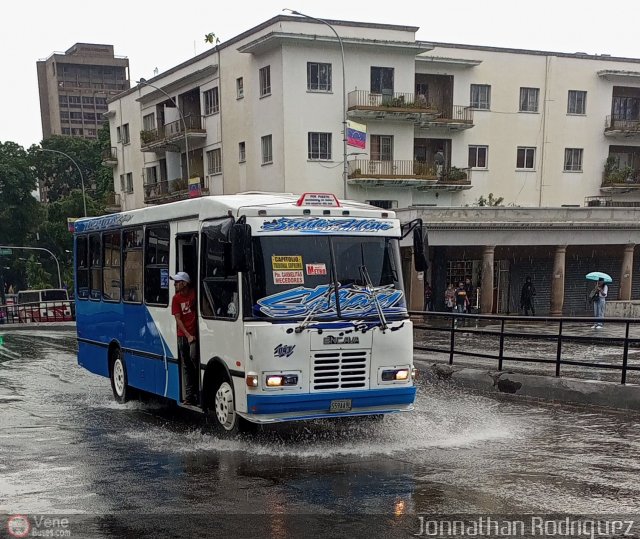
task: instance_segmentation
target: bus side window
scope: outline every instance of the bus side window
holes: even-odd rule
[[[145,255],[144,278],[144,297],[145,303],[155,305],[167,306],[169,301],[169,267],[168,263],[169,255],[170,231],[168,224],[156,226],[146,228],[145,235]]]
[[[89,237],[90,280],[90,298],[96,300],[100,300],[102,295],[102,275],[101,252],[101,241],[100,234],[91,234]]]
[[[134,303],[141,303],[142,299],[143,263],[143,257],[142,242],[143,232],[141,227],[123,230],[123,244],[125,247],[123,251],[122,261],[123,269],[123,301]]]
[[[228,272],[228,236],[233,220],[228,218],[225,218],[209,222],[203,229],[201,248],[202,258],[201,262],[202,292],[200,296],[200,305],[202,316],[206,318],[228,319],[235,320],[239,314],[238,299],[238,283],[237,274]]]
[[[121,245],[120,238],[120,231],[116,232],[103,234],[103,279],[102,290],[103,300],[120,302],[120,291],[121,287],[120,280],[120,249]]]
[[[87,236],[76,236],[76,298],[81,299],[87,299],[89,296],[89,280],[88,251]]]

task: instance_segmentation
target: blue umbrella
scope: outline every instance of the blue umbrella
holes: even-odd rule
[[[587,274],[585,277],[587,280],[596,281],[600,280],[601,278],[605,280],[603,281],[608,284],[613,282],[612,281],[612,277],[607,274],[603,272],[594,271]]]

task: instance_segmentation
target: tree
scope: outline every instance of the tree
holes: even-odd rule
[[[24,245],[30,233],[34,229],[40,218],[39,203],[32,194],[35,190],[37,184],[35,171],[31,167],[30,155],[15,142],[0,143],[0,236],[2,244]]]
[[[52,279],[51,274],[45,271],[41,263],[32,255],[28,259],[26,264],[27,288],[38,290],[39,289],[54,288],[51,283]]]

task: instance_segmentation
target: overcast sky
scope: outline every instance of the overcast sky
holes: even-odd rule
[[[640,2],[636,0],[621,0],[609,3],[560,0],[538,0],[528,4],[514,0],[466,0],[418,1],[272,0],[231,1],[227,0],[195,0],[142,2],[138,0],[110,0],[105,2],[69,0],[27,2],[18,0],[4,10],[0,42],[2,52],[3,76],[0,82],[0,142],[13,141],[25,147],[40,143],[42,136],[35,61],[66,50],[76,42],[113,44],[116,55],[129,57],[131,81],[152,77],[155,68],[162,72],[210,48],[204,41],[204,34],[212,32],[225,41],[281,13],[283,8],[290,8],[319,18],[418,26],[417,40],[566,52],[583,52],[640,58],[640,41],[634,25],[640,20]]]

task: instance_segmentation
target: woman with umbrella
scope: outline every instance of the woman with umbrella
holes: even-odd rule
[[[606,299],[608,292],[607,282],[613,282],[610,276],[601,272],[593,272],[586,275],[586,278],[590,280],[596,280],[595,286],[590,295],[593,302],[594,312],[594,316],[596,319],[596,323],[591,327],[594,329],[599,329],[603,328],[603,324],[605,312]]]

